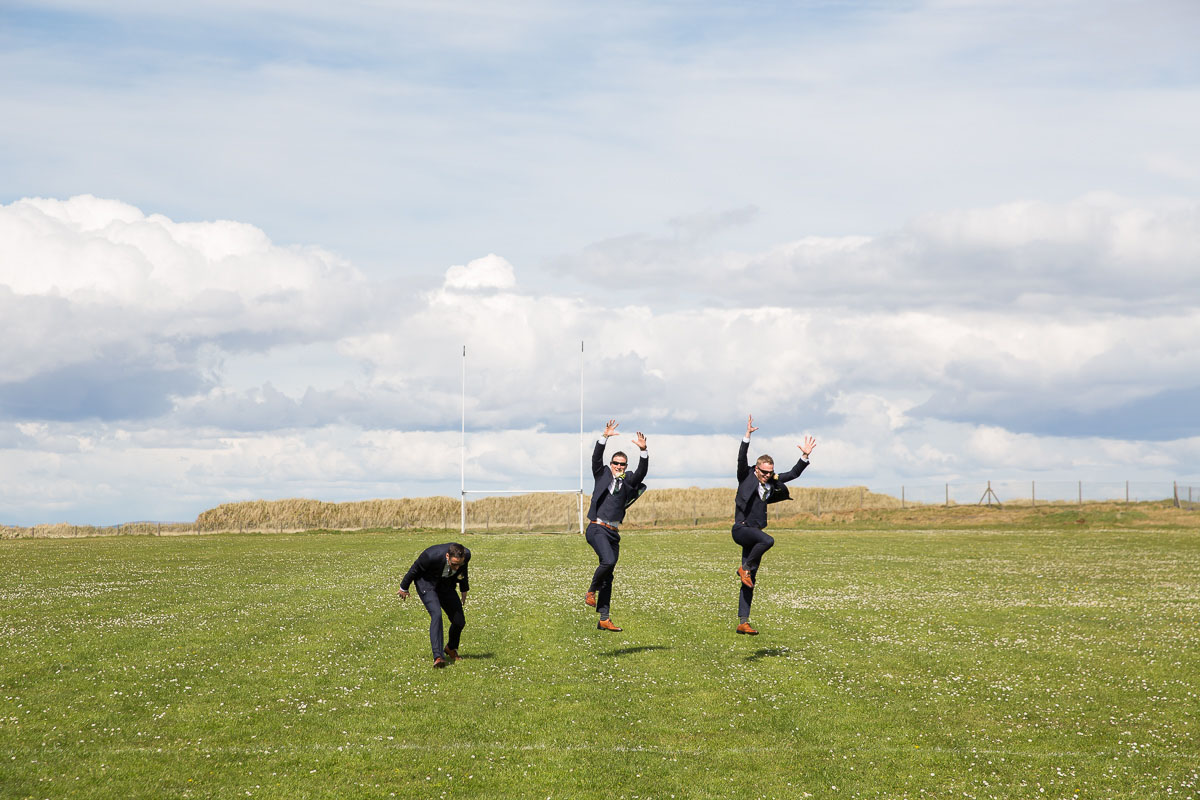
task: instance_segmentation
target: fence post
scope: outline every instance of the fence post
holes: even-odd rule
[[[902,508],[903,510],[906,506],[905,487],[906,486],[902,485]]]
[[[949,508],[949,499],[948,482],[945,485],[945,506]]]
[[[1125,482],[1125,502],[1129,504],[1129,482],[1127,479]]]
[[[1178,493],[1178,485],[1176,480],[1173,484],[1174,506],[1179,509],[1180,505]]]
[[[1082,482],[1081,479],[1078,483],[1078,505],[1082,506]]]
[[[1031,480],[1031,499],[1032,507],[1036,507],[1036,482]]]

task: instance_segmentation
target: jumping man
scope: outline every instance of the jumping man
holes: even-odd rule
[[[751,434],[757,430],[749,416],[745,435],[740,445],[737,464],[737,477],[739,484],[735,502],[735,522],[732,528],[732,537],[742,548],[741,564],[736,571],[741,584],[739,603],[739,624],[736,630],[738,634],[755,635],[759,632],[750,625],[749,618],[757,572],[762,555],[774,545],[774,539],[763,531],[767,526],[767,505],[789,499],[789,491],[785,484],[799,476],[809,464],[809,457],[817,442],[812,436],[806,436],[803,444],[798,446],[802,455],[791,471],[775,476],[773,458],[765,454],[759,457],[752,470],[747,461]]]
[[[606,440],[617,433],[618,421],[609,419],[603,434],[596,442],[592,458],[592,471],[596,480],[588,513],[589,524],[586,530],[586,540],[598,556],[599,562],[585,597],[585,604],[596,608],[599,615],[598,629],[606,631],[622,631],[611,621],[609,613],[614,571],[619,555],[620,536],[618,530],[628,507],[644,492],[643,481],[649,468],[646,437],[639,430],[633,442],[639,449],[639,462],[632,475],[627,472],[628,458],[624,452],[614,452],[607,469],[603,460]]]

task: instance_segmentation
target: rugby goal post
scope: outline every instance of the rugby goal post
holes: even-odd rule
[[[576,494],[578,499],[578,529],[581,535],[584,531],[584,509],[583,505],[584,489],[584,407],[583,381],[584,374],[584,340],[580,341],[579,382],[579,488],[563,489],[526,489],[486,490],[468,489],[465,482],[466,436],[466,405],[467,345],[462,346],[462,378],[460,468],[460,533],[466,533],[466,503],[468,494],[486,495],[550,493],[559,494]]]

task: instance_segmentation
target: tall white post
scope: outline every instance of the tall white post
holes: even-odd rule
[[[462,412],[460,458],[460,533],[465,534],[465,418],[465,382],[466,348],[464,343],[462,351]]]
[[[580,376],[580,436],[579,440],[580,450],[579,458],[580,476],[578,503],[578,521],[580,534],[584,534],[584,514],[583,501],[585,484],[584,479],[584,376],[584,341],[581,341]]]

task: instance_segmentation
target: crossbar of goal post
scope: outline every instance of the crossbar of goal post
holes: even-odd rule
[[[540,493],[576,494],[578,499],[578,527],[580,534],[584,532],[583,522],[584,512],[583,506],[584,488],[584,395],[583,391],[584,361],[584,341],[580,342],[580,391],[579,395],[580,421],[579,487],[575,489],[524,489],[502,490],[468,490],[465,485],[465,473],[466,365],[466,344],[462,349],[462,411],[460,461],[460,533],[465,534],[466,522],[466,495],[471,494],[517,494]]]

